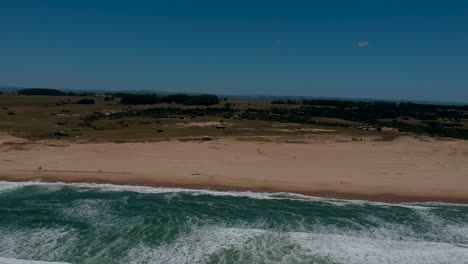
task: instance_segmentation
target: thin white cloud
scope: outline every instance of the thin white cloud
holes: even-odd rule
[[[369,42],[367,41],[359,41],[357,44],[358,47],[363,48],[367,47],[369,46]]]

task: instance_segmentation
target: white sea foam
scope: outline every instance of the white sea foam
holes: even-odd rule
[[[6,258],[0,257],[0,263],[3,264],[70,264],[66,262],[48,262],[42,261],[26,260],[11,258]]]
[[[126,225],[132,224],[133,225],[142,225],[144,220],[143,218],[137,215],[123,219],[116,217],[112,209],[111,205],[112,201],[96,199],[79,199],[74,201],[70,206],[59,208],[59,212],[64,216],[69,219],[73,219],[75,221],[81,221],[94,226],[101,226],[105,225],[110,226],[119,225],[121,221],[125,221]]]
[[[269,222],[244,223],[219,223],[215,226],[212,222],[197,219],[187,224],[192,227],[190,231],[180,234],[176,239],[157,246],[140,242],[128,251],[127,257],[120,263],[204,263],[208,262],[223,263],[357,263],[406,263],[410,264],[429,263],[468,263],[468,227],[462,218],[459,222],[449,222],[423,205],[397,205],[380,203],[326,199],[293,194],[280,194],[237,192],[224,192],[171,188],[159,188],[102,184],[77,184],[30,182],[17,183],[0,182],[0,189],[5,186],[6,191],[32,185],[45,187],[45,191],[53,192],[68,186],[82,191],[95,190],[106,192],[118,192],[125,191],[143,193],[206,195],[241,197],[248,197],[254,199],[286,199],[306,201],[316,201],[344,205],[378,205],[387,207],[402,206],[414,209],[417,221],[423,220],[434,235],[433,239],[426,239],[425,234],[419,234],[407,223],[392,223],[376,215],[369,214],[368,219],[375,227],[370,227],[352,219],[343,218],[344,223],[332,224],[324,222],[288,228],[286,222],[283,227],[286,231],[272,230]],[[9,261],[24,261],[19,259],[43,259],[60,260],[75,249],[79,238],[73,229],[55,228],[44,229],[10,230],[6,227],[0,229],[0,255]],[[102,226],[103,221],[108,221],[110,228],[119,227],[119,218],[112,214],[111,200],[78,199],[70,206],[60,211],[63,215],[90,223],[97,223]],[[90,249],[100,248],[98,240],[89,245]],[[113,245],[107,245],[99,254],[104,254]],[[97,264],[101,255],[94,255],[89,258],[95,258]],[[122,242],[119,238],[111,243],[118,244]],[[37,262],[4,262],[9,263],[33,263]],[[129,225],[127,217],[124,224]]]
[[[391,223],[382,218],[369,216],[376,227],[363,226],[358,222],[347,219],[346,227],[318,222],[312,226],[296,227],[296,231],[285,232],[268,229],[268,223],[236,224],[237,228],[232,228],[232,223],[223,223],[227,226],[214,226],[207,223],[200,223],[194,224],[192,231],[181,235],[175,240],[160,246],[153,246],[140,244],[129,251],[126,262],[135,264],[146,263],[300,263],[347,263],[354,264],[379,263],[383,264],[388,263],[423,264],[439,263],[468,264],[468,240],[464,239],[468,234],[466,225],[454,226],[440,223],[444,220],[420,209],[426,219],[426,223],[429,229],[436,233],[434,239],[428,239],[427,234],[417,234],[411,225],[400,223]],[[457,242],[452,239],[458,237]],[[443,238],[437,237],[442,234]]]
[[[64,187],[65,183],[49,183],[38,181],[17,182],[0,181],[0,193],[4,193],[13,191],[18,190],[24,187],[31,186],[42,186],[46,188],[45,191],[57,191]]]
[[[92,199],[78,199],[80,200],[75,200],[71,206],[67,206],[59,210],[65,216],[78,219],[85,220],[101,220],[106,217],[105,214],[107,210],[108,206],[107,202],[102,200]]]
[[[0,193],[8,192],[22,188],[22,187],[26,185],[19,184],[8,182],[4,182],[0,181]]]
[[[433,239],[438,239],[451,240],[455,239],[461,241],[468,241],[468,217],[461,218],[461,216],[458,217],[456,222],[452,221],[448,222],[444,219],[433,212],[425,210],[415,210],[415,213],[419,215],[420,222],[426,223],[424,224],[432,230],[434,231],[429,234],[425,234],[428,236],[432,236]]]
[[[146,245],[139,245],[130,251],[125,262],[136,264],[143,263],[205,263],[216,258],[217,263],[226,263],[234,261],[238,263],[309,263],[322,262],[359,264],[372,263],[399,263],[418,264],[423,263],[427,264],[434,263],[468,263],[468,248],[464,245],[458,246],[453,244],[432,242],[388,239],[380,239],[357,236],[303,232],[294,232],[278,233],[259,229],[239,228],[215,228],[198,229],[187,235],[181,237],[172,243],[152,248]]]
[[[104,192],[130,192],[152,194],[184,193],[196,196],[201,195],[241,197],[264,200],[285,200],[308,201],[315,201],[340,206],[347,206],[351,205],[362,206],[368,205],[381,206],[394,206],[425,210],[432,209],[432,206],[468,206],[467,204],[461,204],[434,202],[402,203],[390,203],[361,200],[352,200],[316,197],[293,193],[278,192],[272,193],[241,191],[218,191],[207,189],[195,189],[177,188],[155,187],[124,185],[105,184],[85,183],[72,183],[31,181],[25,182],[16,182],[0,181],[0,193],[15,190],[27,186],[43,186],[49,188],[49,192],[58,190],[62,187],[74,187],[80,189],[97,189]]]
[[[65,253],[69,253],[75,246],[77,239],[71,230],[63,228],[44,228],[11,230],[6,227],[0,228],[0,256],[9,258],[26,259],[60,259]]]
[[[405,263],[409,264],[413,263],[417,264],[422,263],[467,263],[468,257],[468,248],[446,243],[418,241],[388,240],[390,239],[374,239],[363,237],[354,237],[331,234],[291,233],[290,241],[299,244],[304,250],[318,256],[327,257],[337,262],[346,263]]]

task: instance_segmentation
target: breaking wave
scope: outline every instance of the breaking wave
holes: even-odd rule
[[[397,204],[329,199],[284,193],[220,192],[208,190],[195,190],[172,188],[158,188],[101,184],[76,184],[29,182],[16,183],[0,181],[0,263],[136,263],[375,263],[468,263],[468,206],[435,203]]]

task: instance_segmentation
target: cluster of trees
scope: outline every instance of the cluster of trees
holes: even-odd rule
[[[88,105],[95,104],[95,101],[92,99],[88,98],[84,98],[82,99],[81,99],[76,102],[77,104]]]
[[[433,112],[437,110],[452,110],[450,109],[459,110],[468,110],[468,105],[447,105],[425,104],[421,104],[409,102],[398,102],[376,101],[359,101],[341,100],[319,99],[309,99],[307,100],[302,100],[302,105],[317,106],[325,106],[343,108],[357,108],[377,106],[378,107],[384,107],[417,110]]]
[[[455,110],[451,108],[431,108],[425,105],[419,106],[412,104],[399,104],[380,102],[364,102],[362,105],[349,108],[343,108],[335,106],[331,107],[317,106],[304,106],[299,109],[291,109],[279,108],[263,109],[251,108],[243,110],[230,107],[183,108],[177,107],[160,107],[113,114],[110,116],[97,116],[94,118],[113,118],[117,119],[134,116],[149,116],[163,118],[181,116],[214,116],[227,119],[234,118],[249,120],[259,120],[335,126],[349,126],[349,124],[337,122],[333,123],[327,122],[318,122],[315,117],[335,118],[359,122],[380,127],[392,127],[404,132],[424,133],[429,135],[468,139],[468,129],[464,128],[459,119],[452,119],[452,122],[440,121],[438,118],[449,116],[467,120],[468,116],[462,111]],[[436,112],[424,112],[424,115],[431,116],[431,119],[426,119],[419,123],[405,122],[406,117],[412,113],[415,115],[423,113],[422,109],[429,111],[433,110]],[[174,96],[168,101],[173,102],[185,103],[183,96]],[[402,117],[401,113],[406,113]]]
[[[286,100],[277,99],[279,100],[274,100],[270,103],[275,104],[279,104],[296,105],[300,105],[301,103],[301,101],[299,100],[294,100],[290,99]]]
[[[412,124],[395,120],[389,121],[379,121],[375,122],[375,125],[391,127],[396,128],[402,132],[410,132],[420,134],[426,134],[434,136],[438,136],[456,138],[468,139],[468,129],[465,129],[461,126],[456,125],[448,123],[443,123],[435,121],[425,121],[422,125],[418,124]]]
[[[121,98],[120,104],[133,105],[149,105],[161,103],[172,103],[189,105],[210,106],[219,104],[219,98],[214,95],[195,95],[177,94],[164,96],[160,96],[156,94],[136,94],[122,93],[118,93],[113,95]]]
[[[328,117],[341,118],[354,121],[358,121],[371,123],[378,119],[414,118],[420,120],[431,120],[435,121],[439,119],[447,119],[455,121],[468,117],[464,112],[468,110],[468,106],[446,105],[438,105],[407,103],[385,102],[358,102],[350,101],[328,100],[303,100],[304,107],[302,108],[313,114]]]
[[[31,88],[29,89],[23,89],[18,91],[18,94],[25,95],[34,95],[53,96],[63,96],[68,94],[59,90],[54,89],[42,88]]]
[[[149,105],[161,103],[172,103],[189,105],[210,106],[219,104],[219,98],[214,95],[195,95],[177,94],[162,96],[155,94],[143,94],[121,93],[117,93],[106,96],[105,101],[112,101],[116,97],[121,97],[120,103],[128,105]],[[23,95],[59,96],[94,96],[96,93],[83,93],[65,92],[57,89],[41,88],[30,88],[26,89],[18,90],[18,94]],[[87,98],[77,101],[78,104],[94,104],[94,100]]]
[[[161,102],[161,98],[158,95],[154,94],[117,94],[114,96],[121,97],[121,101],[120,102],[121,104],[132,105],[147,105],[159,103]]]
[[[94,96],[95,94],[96,93],[85,92],[79,93],[69,92],[65,92],[60,90],[47,88],[30,88],[26,89],[18,90],[18,94],[23,95],[30,95],[51,96]]]

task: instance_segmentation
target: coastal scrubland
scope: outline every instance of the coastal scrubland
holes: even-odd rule
[[[212,95],[194,95],[176,94],[170,95],[118,93],[110,94],[75,93],[46,89],[26,89],[14,94],[0,94],[0,130],[30,139],[63,139],[107,141],[158,140],[183,137],[202,136],[214,137],[287,136],[322,133],[351,135],[357,137],[361,135],[379,137],[383,140],[390,140],[403,134],[468,139],[468,106],[454,105],[419,104],[406,102],[356,101],[314,99],[292,100],[241,100],[222,98]]]

